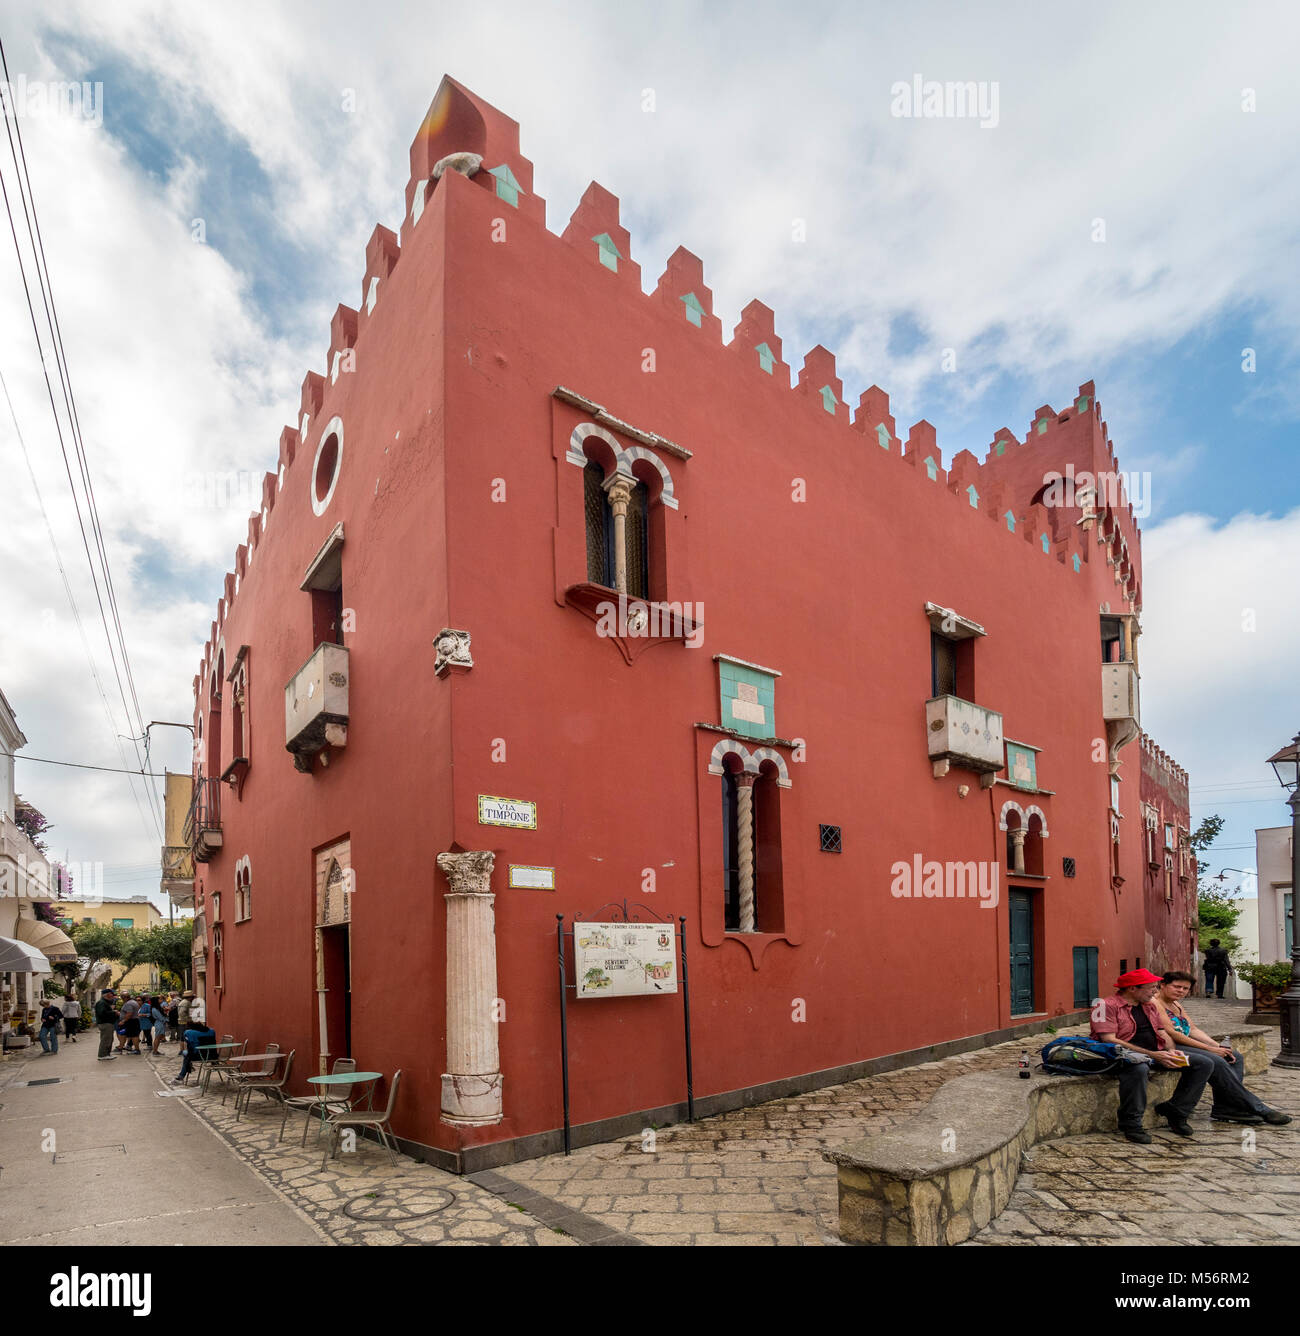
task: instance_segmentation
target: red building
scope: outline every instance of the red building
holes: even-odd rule
[[[560,236],[549,229],[514,122],[446,79],[413,145],[402,236],[377,227],[367,248],[361,307],[336,310],[324,375],[311,374],[226,585],[194,687],[202,756],[190,816],[210,1018],[218,1030],[297,1050],[294,1086],[342,1055],[404,1079],[394,1121],[399,1136],[451,1168],[471,1169],[557,1148],[563,1118],[556,922],[615,918],[607,902],[686,926],[697,1111],[712,1112],[989,1042],[1081,1011],[1126,965],[1187,962],[1188,937],[1166,928],[1168,901],[1144,904],[1146,778],[1137,744],[1141,541],[1090,382],[1064,410],[1038,409],[1024,440],[999,429],[982,462],[964,450],[946,466],[927,421],[899,433],[885,393],[873,385],[851,409],[830,351],[810,350],[792,383],[771,310],[754,300],[726,342],[698,258],[679,248],[648,295],[614,196],[593,183]],[[624,1133],[684,1112],[683,993],[568,998],[571,1108],[580,1141]]]

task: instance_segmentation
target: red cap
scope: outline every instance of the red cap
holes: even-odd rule
[[[1122,989],[1160,983],[1162,978],[1144,968],[1140,968],[1123,974],[1116,980],[1116,989]]]

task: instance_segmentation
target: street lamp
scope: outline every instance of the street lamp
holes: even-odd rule
[[[1269,760],[1281,785],[1289,794],[1288,802],[1292,812],[1291,883],[1293,902],[1300,891],[1300,732],[1289,745],[1279,750]],[[1288,990],[1280,997],[1281,1049],[1273,1064],[1300,1069],[1300,934],[1292,932],[1292,969]]]

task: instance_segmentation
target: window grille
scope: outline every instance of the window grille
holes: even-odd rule
[[[1063,860],[1063,875],[1067,878],[1072,878],[1076,876],[1076,859],[1066,856]]]
[[[612,573],[608,568],[608,546],[612,526],[608,503],[602,486],[604,474],[599,465],[590,462],[584,469],[584,496],[587,555],[587,575],[590,582],[613,587]]]
[[[638,483],[633,490],[630,500],[625,525],[627,552],[627,593],[629,597],[648,598],[647,545],[648,519],[648,493],[644,484]]]
[[[821,824],[819,828],[820,850],[825,852],[838,853],[842,852],[841,826]]]

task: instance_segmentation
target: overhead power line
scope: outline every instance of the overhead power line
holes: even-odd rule
[[[33,192],[18,119],[11,106],[6,106],[5,124],[22,210],[61,390],[84,497],[85,513],[76,485],[46,359],[46,355],[7,185],[0,174],[0,183],[55,426],[114,673],[129,727],[134,706],[134,718],[140,734],[145,729],[128,653],[69,371]],[[146,784],[150,814],[160,840],[164,836],[154,793]],[[0,41],[0,64],[7,86],[11,86],[4,49]],[[139,767],[137,771],[144,779],[147,763],[133,739]],[[92,555],[87,519],[98,559]]]

